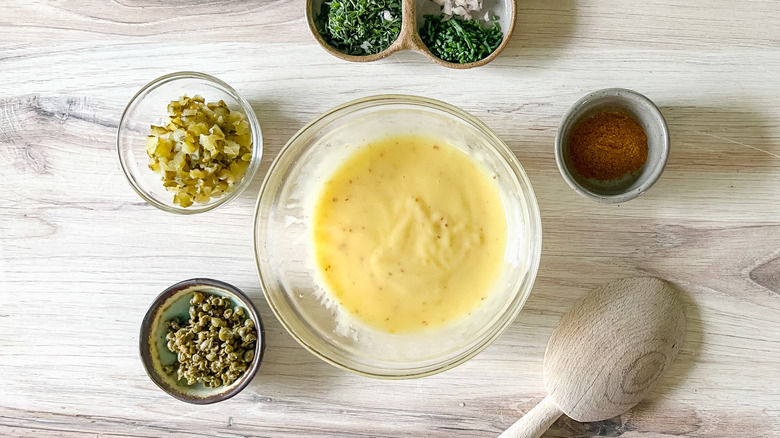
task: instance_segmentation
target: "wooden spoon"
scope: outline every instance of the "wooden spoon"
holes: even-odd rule
[[[584,422],[601,421],[624,413],[643,399],[662,373],[674,360],[684,339],[685,319],[682,302],[677,288],[665,281],[654,277],[638,277],[619,280],[599,287],[574,304],[571,310],[564,315],[549,341],[544,358],[545,385],[549,395],[501,435],[500,438],[539,438],[563,412],[574,420]]]

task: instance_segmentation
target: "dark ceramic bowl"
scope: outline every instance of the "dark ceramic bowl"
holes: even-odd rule
[[[261,318],[249,297],[240,290],[229,284],[217,280],[202,278],[195,278],[172,285],[163,291],[154,301],[147,312],[141,325],[139,342],[141,358],[147,373],[153,382],[164,391],[175,398],[192,404],[209,404],[229,399],[245,388],[256,374],[262,361],[265,345],[264,327]],[[176,359],[175,354],[167,350],[166,343],[166,322],[176,316],[183,321],[189,320],[188,311],[191,297],[197,292],[207,293],[229,298],[234,306],[239,305],[245,309],[254,323],[258,333],[258,337],[254,358],[249,368],[235,381],[230,385],[211,388],[206,387],[200,383],[189,385],[164,372],[163,367],[172,364]]]

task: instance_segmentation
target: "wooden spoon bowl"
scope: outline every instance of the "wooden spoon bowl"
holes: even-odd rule
[[[543,401],[500,436],[532,438],[539,437],[563,412],[574,420],[584,422],[599,421],[615,417],[630,409],[644,398],[663,372],[674,360],[683,342],[686,326],[682,300],[676,287],[665,281],[654,277],[636,277],[611,282],[596,289],[574,304],[571,310],[564,315],[551,337],[546,350],[544,363],[545,385],[549,394]]]
[[[321,35],[317,26],[316,18],[320,11],[323,0],[306,0],[306,15],[310,31],[319,44],[332,55],[343,60],[354,62],[370,62],[385,58],[398,51],[405,50],[413,50],[423,54],[437,64],[454,69],[467,69],[484,65],[495,59],[508,43],[513,33],[516,14],[516,5],[515,0],[484,0],[483,13],[488,10],[498,17],[504,37],[499,46],[487,57],[475,62],[461,64],[449,62],[437,57],[429,50],[420,37],[419,30],[424,21],[423,16],[427,14],[440,14],[440,7],[430,0],[402,0],[402,23],[400,33],[395,42],[382,52],[376,54],[359,56],[346,54],[335,49],[326,42]]]

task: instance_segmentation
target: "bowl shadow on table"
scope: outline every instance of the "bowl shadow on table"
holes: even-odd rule
[[[497,60],[510,57],[515,58],[534,59],[539,58],[550,59],[555,58],[557,52],[564,51],[574,37],[575,29],[577,25],[577,15],[576,0],[561,0],[552,2],[545,0],[531,0],[529,1],[518,1],[514,32],[508,44]],[[542,57],[535,53],[540,50],[544,51]]]
[[[265,330],[266,347],[262,363],[257,374],[241,396],[260,403],[264,406],[277,405],[282,408],[277,402],[285,400],[294,400],[311,399],[313,393],[322,398],[327,398],[332,389],[341,387],[336,381],[352,378],[351,374],[335,367],[316,357],[296,342],[293,338],[282,326],[271,310],[258,286],[257,290],[251,290],[249,294],[263,319]]]
[[[767,158],[775,158],[774,154],[763,149],[773,147],[771,132],[773,122],[761,112],[737,103],[723,107],[705,106],[660,106],[669,127],[671,143],[670,155],[664,173],[656,186],[650,189],[645,196],[657,202],[658,207],[666,208],[671,203],[678,204],[704,197],[721,197],[728,194],[732,200],[750,200],[755,188],[756,180],[747,185],[742,181],[736,181],[733,176],[742,172],[758,175],[755,171],[765,165]],[[704,179],[697,174],[706,173]]]
[[[253,205],[256,201],[262,184],[272,163],[289,139],[302,127],[308,122],[309,118],[304,113],[297,118],[286,117],[285,113],[278,103],[274,101],[267,101],[249,98],[248,100],[256,115],[262,131],[263,139],[263,158],[259,169],[254,179],[242,197],[250,199]]]

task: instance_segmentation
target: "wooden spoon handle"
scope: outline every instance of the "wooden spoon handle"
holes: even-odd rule
[[[549,395],[536,406],[501,434],[498,438],[538,438],[562,415],[562,411],[558,407]]]

